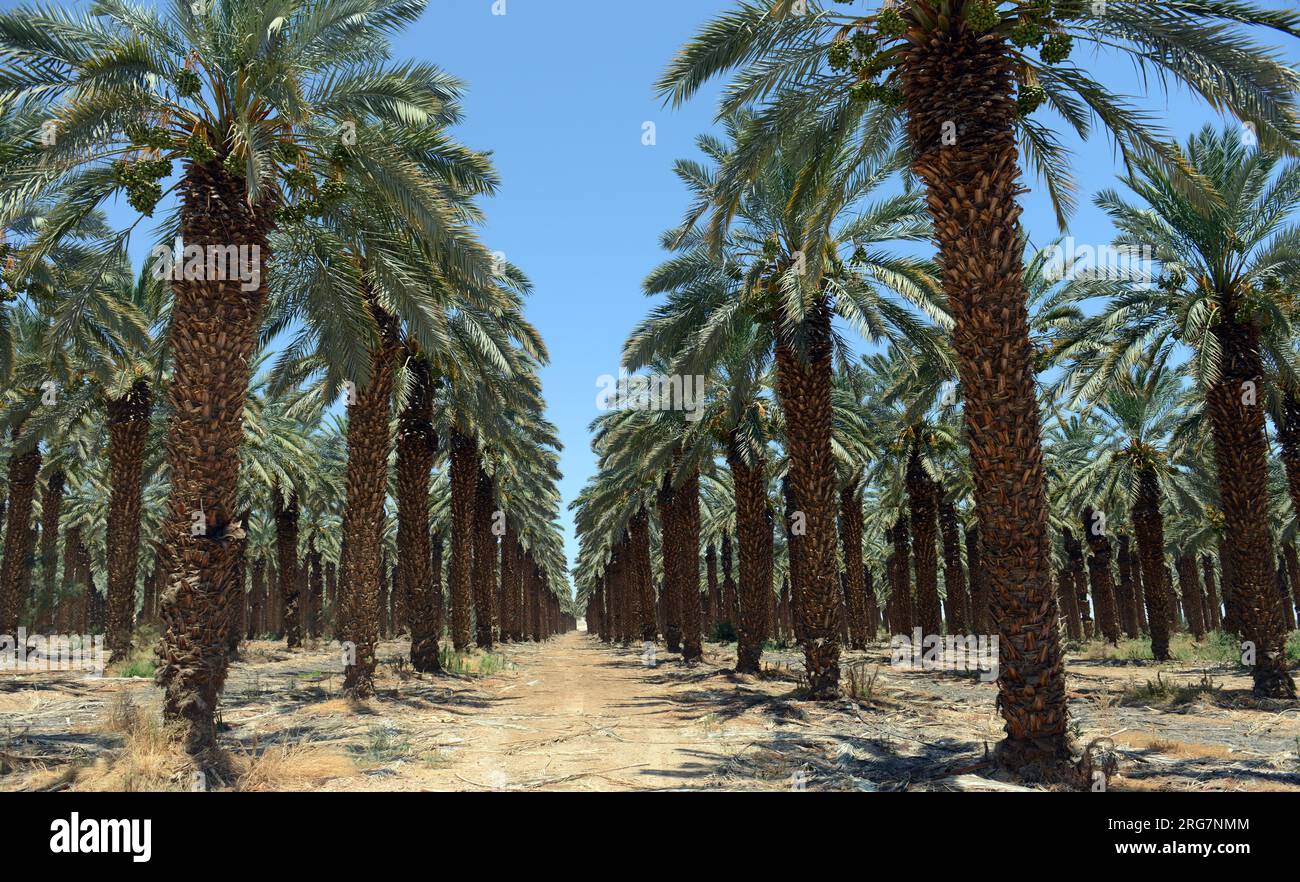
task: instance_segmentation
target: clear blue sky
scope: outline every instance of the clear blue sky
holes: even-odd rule
[[[675,157],[694,156],[693,137],[711,125],[717,88],[710,88],[683,110],[664,109],[651,86],[675,50],[709,18],[732,5],[731,0],[656,0],[652,2],[610,2],[606,0],[505,0],[506,15],[493,15],[494,0],[432,0],[421,22],[396,44],[397,55],[430,60],[467,82],[466,121],[457,134],[472,147],[492,150],[505,184],[499,196],[486,205],[489,217],[483,240],[525,270],[536,287],[527,311],[551,348],[552,364],[542,374],[551,417],[564,443],[562,491],[566,506],[595,468],[585,427],[596,415],[597,377],[617,373],[621,342],[650,304],[640,291],[642,277],[659,261],[658,235],[682,216],[685,194],[670,170]],[[1119,164],[1104,134],[1085,144],[1065,139],[1074,150],[1081,205],[1069,231],[1079,242],[1100,245],[1109,241],[1111,229],[1090,202],[1094,191],[1112,185]],[[1157,94],[1139,100],[1179,140],[1213,117],[1203,103],[1185,94]],[[1075,58],[1116,91],[1139,97],[1147,92],[1128,63],[1105,57],[1090,59],[1077,48]],[[1025,223],[1034,242],[1044,244],[1057,234],[1047,201],[1036,191],[1026,197]],[[643,123],[656,124],[657,145],[642,145]],[[570,562],[577,554],[567,511],[564,516]],[[1300,44],[1284,47],[1293,63],[1300,63]],[[0,8],[14,8],[13,0],[0,0]]]

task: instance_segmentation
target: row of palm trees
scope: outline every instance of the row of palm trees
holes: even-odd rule
[[[887,620],[937,631],[945,599],[950,627],[981,623],[1000,636],[999,703],[1007,734],[998,755],[1012,769],[1070,763],[1060,618],[1098,618],[1108,639],[1143,606],[1156,657],[1163,657],[1173,595],[1164,560],[1169,540],[1189,582],[1201,550],[1217,555],[1229,625],[1247,644],[1258,695],[1294,696],[1286,663],[1277,549],[1292,527],[1278,516],[1267,417],[1279,444],[1293,443],[1295,418],[1285,410],[1294,382],[1295,190],[1300,76],[1256,36],[1300,37],[1300,13],[1218,1],[903,0],[882,4],[745,0],[704,26],[678,53],[657,85],[668,102],[685,103],[709,80],[731,74],[719,111],[726,137],[700,140],[711,166],[683,160],[676,170],[694,194],[685,221],[663,238],[673,256],[647,279],[647,294],[665,295],[625,345],[627,369],[710,377],[709,411],[698,422],[672,410],[628,409],[601,416],[595,428],[601,471],[581,499],[579,585],[608,619],[638,596],[641,627],[650,629],[644,542],[629,528],[634,518],[660,518],[666,639],[697,656],[698,483],[714,472],[731,481],[740,554],[740,668],[752,669],[766,632],[773,588],[772,547],[784,532],[793,606],[811,696],[838,694],[841,634],[874,630],[858,559],[858,517],[890,520]],[[1159,284],[1121,277],[1054,281],[1020,225],[1021,159],[1043,183],[1063,228],[1076,199],[1066,150],[1045,115],[1084,138],[1099,121],[1124,156],[1131,201],[1106,190],[1097,201],[1115,219],[1119,244],[1152,248]],[[1178,145],[1076,62],[1077,46],[1126,57],[1164,80],[1182,84],[1241,122]],[[1091,562],[1093,600],[1065,591],[1058,536],[1066,559]],[[1113,589],[1111,535],[1130,536],[1127,576]],[[837,319],[880,350],[856,364]],[[922,238],[936,246],[933,264],[890,244]],[[936,533],[943,535],[946,598],[937,591]],[[970,578],[957,578],[962,513]],[[898,172],[901,194],[864,199]],[[1162,532],[1161,519],[1172,506],[1177,529]],[[1200,603],[1181,603],[1193,627]],[[1083,585],[1073,562],[1068,584]]]
[[[462,84],[431,64],[391,60],[388,41],[422,14],[425,3],[408,0],[297,0],[141,6],[108,0],[81,13],[43,5],[0,14],[0,146],[0,214],[8,238],[0,344],[9,471],[3,568],[0,572],[0,625],[7,633],[35,609],[107,598],[107,630],[114,657],[126,657],[140,611],[160,621],[158,681],[165,691],[164,716],[182,727],[186,749],[200,757],[215,745],[215,717],[231,651],[243,635],[271,624],[293,646],[326,625],[346,647],[345,689],[358,698],[372,694],[380,629],[392,616],[411,633],[411,662],[418,671],[437,671],[444,622],[454,650],[512,639],[542,639],[571,625],[558,516],[558,440],[544,413],[537,371],[549,358],[538,333],[522,315],[528,279],[478,241],[481,201],[500,184],[487,155],[458,143],[449,131],[461,119]],[[148,266],[137,276],[124,256],[131,231],[108,230],[100,208],[119,193],[144,217],[165,206],[158,237],[183,266],[163,280]],[[42,585],[32,590],[33,523],[39,513]],[[53,556],[61,523],[66,554],[60,586]],[[213,260],[213,253],[244,256],[238,272]],[[330,416],[345,401],[346,419]]]

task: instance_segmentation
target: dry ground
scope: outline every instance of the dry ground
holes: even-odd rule
[[[289,654],[280,643],[252,642],[233,667],[223,700],[221,733],[230,761],[204,781],[207,787],[253,790],[640,790],[697,789],[788,790],[1015,789],[995,779],[984,752],[1001,737],[993,685],[965,675],[893,670],[885,647],[846,655],[858,697],[826,705],[804,701],[799,694],[799,654],[789,650],[768,652],[769,673],[762,679],[729,674],[730,647],[708,644],[705,663],[689,668],[659,647],[656,666],[647,666],[639,647],[609,647],[578,631],[542,644],[509,645],[461,659],[462,673],[431,677],[411,673],[400,640],[382,644],[378,697],[356,706],[340,698],[341,668],[336,646],[323,643]],[[1251,700],[1248,677],[1236,668],[1136,662],[1071,655],[1068,680],[1072,721],[1081,744],[1109,737],[1122,764],[1111,790],[1300,790],[1300,703]],[[0,673],[0,790],[189,789],[193,772],[179,763],[157,721],[159,694],[147,679]]]

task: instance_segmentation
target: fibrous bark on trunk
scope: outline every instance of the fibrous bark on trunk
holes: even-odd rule
[[[848,612],[850,643],[853,649],[865,649],[868,635],[865,570],[862,551],[863,523],[862,499],[859,489],[859,477],[855,476],[840,492],[840,532],[846,579],[845,600]]]
[[[55,600],[58,553],[59,522],[64,492],[65,476],[63,470],[55,470],[47,479],[41,506],[40,557],[42,576],[42,583],[40,595],[35,604],[35,627],[40,631],[46,631],[50,628]]]
[[[1131,538],[1126,534],[1121,534],[1118,538],[1119,547],[1118,560],[1120,578],[1116,590],[1116,600],[1120,623],[1126,636],[1133,640],[1141,636],[1138,619],[1135,598],[1136,594],[1133,576],[1134,561],[1131,549]]]
[[[16,446],[11,454],[8,472],[8,506],[6,514],[3,561],[0,565],[0,634],[15,635],[26,599],[22,589],[24,572],[28,572],[27,561],[33,550],[30,523],[33,511],[37,477],[42,459],[39,447],[33,441],[30,445]],[[20,433],[20,427],[15,426],[10,435],[16,442]]]
[[[736,523],[739,554],[738,620],[734,622],[737,628],[737,673],[760,673],[763,647],[770,632],[769,598],[772,593],[773,532],[764,461],[761,457],[747,460],[738,435],[732,432],[727,451],[727,460],[732,479],[736,510]],[[724,535],[723,554],[724,582],[730,578],[731,543]]]
[[[496,588],[496,537],[492,531],[495,508],[494,481],[483,467],[480,459],[475,486],[475,512],[472,574],[475,609],[476,642],[480,649],[491,649],[494,644],[494,635]]]
[[[107,401],[109,435],[110,498],[107,529],[107,586],[110,615],[109,642],[113,659],[119,660],[129,656],[131,649],[131,618],[134,612],[135,589],[137,580],[143,485],[143,471],[152,402],[152,390],[146,381],[138,380],[124,396]]]
[[[1180,554],[1176,561],[1176,570],[1183,599],[1183,606],[1186,613],[1189,628],[1197,642],[1203,641],[1205,634],[1205,625],[1203,617],[1203,605],[1199,574],[1194,556],[1190,554]]]
[[[1013,769],[1029,765],[1056,765],[1069,757],[1063,659],[1057,626],[1057,605],[1050,564],[1046,478],[1042,458],[1034,347],[1030,341],[1018,197],[1023,190],[1018,166],[1014,54],[1001,35],[975,33],[964,20],[955,19],[947,30],[932,30],[930,39],[902,44],[897,59],[914,171],[925,185],[944,288],[951,307],[976,505],[990,587],[990,616],[1000,638],[999,703],[1007,734],[999,755]],[[955,126],[956,140],[944,137]]]
[[[955,504],[949,499],[943,498],[940,503],[939,517],[944,559],[944,578],[949,619],[948,632],[955,634],[966,634],[971,626],[971,620],[965,575],[963,571],[958,533],[958,518]]]
[[[194,756],[206,752],[216,740],[215,712],[227,671],[226,633],[233,606],[243,602],[234,583],[238,544],[227,535],[235,521],[243,414],[266,293],[271,204],[250,205],[244,180],[227,173],[220,156],[207,164],[188,163],[178,188],[180,199],[179,234],[187,246],[247,248],[260,256],[259,284],[250,291],[240,278],[213,280],[184,278],[173,281],[169,343],[172,360],[167,448],[170,494],[162,529],[166,587],[161,596],[160,684],[164,687],[164,718],[183,724],[185,748]]]
[[[916,599],[916,624],[921,627],[925,635],[939,635],[943,632],[937,584],[937,513],[935,484],[923,467],[918,446],[913,443],[906,471],[906,479],[912,530],[912,548],[915,571]]]
[[[277,491],[275,515],[279,586],[284,612],[284,629],[287,648],[292,649],[301,646],[300,613],[300,569],[297,552],[298,540],[299,508],[296,492],[290,492],[286,501]]]
[[[683,660],[689,664],[702,659],[701,626],[701,610],[699,564],[700,529],[699,471],[692,471],[674,494],[674,508],[678,510],[680,544],[673,549],[673,553],[681,558],[680,576],[683,643]]]
[[[1164,552],[1163,516],[1159,507],[1160,495],[1157,477],[1153,469],[1144,469],[1139,472],[1137,492],[1131,516],[1138,547],[1138,553],[1142,574],[1142,586],[1146,599],[1148,625],[1151,636],[1153,656],[1157,661],[1169,660],[1169,613]]]
[[[681,625],[681,560],[675,550],[680,540],[679,521],[670,472],[665,474],[657,494],[657,508],[660,519],[661,531],[660,550],[663,568],[662,596],[664,619],[663,628],[666,646],[669,652],[680,652],[682,632]]]
[[[802,623],[802,637],[809,696],[819,699],[839,697],[840,651],[837,615],[840,596],[836,551],[838,543],[837,530],[836,468],[832,452],[832,342],[831,308],[828,295],[820,290],[809,304],[800,328],[793,327],[779,316],[775,323],[777,392],[785,415],[791,491],[798,511],[802,513],[805,532],[799,541],[797,613]]]
[[[1099,630],[1107,642],[1117,646],[1120,632],[1114,597],[1113,578],[1111,567],[1111,548],[1109,538],[1105,531],[1103,518],[1089,506],[1082,510],[1083,534],[1091,552],[1088,561],[1089,579],[1092,589],[1093,604],[1097,614]]]
[[[453,646],[457,651],[464,651],[470,643],[470,615],[472,602],[472,561],[474,538],[473,525],[476,506],[477,458],[476,444],[473,438],[453,429],[450,445],[451,533],[450,564],[449,572],[451,603],[451,635]]]
[[[391,398],[401,341],[396,321],[369,295],[366,301],[380,332],[371,353],[371,374],[366,386],[355,385],[354,400],[348,407],[346,495],[343,526],[346,541],[341,562],[341,593],[337,624],[339,636],[350,651],[345,667],[344,690],[349,696],[360,698],[374,694],[375,651],[381,627],[379,581],[387,578],[380,554],[384,525],[384,503],[387,493],[387,467],[393,441],[390,431]]]
[[[1254,645],[1253,692],[1260,697],[1295,698],[1295,683],[1287,669],[1282,612],[1276,598],[1275,556],[1269,519],[1268,468],[1269,448],[1265,427],[1263,370],[1258,328],[1251,319],[1242,317],[1248,308],[1242,291],[1219,292],[1220,316],[1211,329],[1220,349],[1219,375],[1206,391],[1206,409],[1210,419],[1225,529],[1225,544],[1231,563],[1231,587],[1243,638]]]
[[[410,660],[415,671],[431,673],[440,671],[436,605],[442,598],[434,595],[429,510],[430,475],[437,446],[437,436],[433,427],[433,391],[432,374],[428,360],[412,352],[408,396],[398,420],[396,475],[398,511],[398,565],[402,574],[401,580],[407,596],[407,615],[411,638]]]

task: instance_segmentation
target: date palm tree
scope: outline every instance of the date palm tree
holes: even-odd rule
[[[1185,144],[1186,161],[1216,198],[1205,205],[1178,189],[1168,170],[1153,160],[1138,160],[1124,183],[1138,198],[1132,202],[1111,189],[1098,194],[1097,201],[1119,228],[1118,245],[1149,249],[1162,270],[1158,283],[1136,287],[1106,303],[1102,313],[1079,324],[1069,347],[1097,352],[1085,362],[1091,375],[1074,386],[1074,399],[1092,396],[1146,352],[1185,346],[1193,353],[1189,361],[1213,442],[1233,594],[1242,610],[1243,637],[1255,643],[1254,689],[1263,696],[1294,695],[1293,681],[1286,669],[1283,629],[1276,603],[1275,553],[1267,506],[1269,447],[1266,431],[1266,361],[1294,374],[1292,309],[1282,281],[1292,276],[1300,259],[1300,233],[1288,221],[1300,183],[1300,163],[1282,161],[1277,154],[1254,149],[1238,130],[1204,128]]]
[[[770,154],[791,140],[810,153],[881,106],[905,118],[912,170],[926,187],[944,281],[953,312],[985,567],[1005,630],[1001,644],[1000,705],[1008,733],[998,755],[1011,769],[1057,767],[1069,759],[1062,658],[1055,627],[1046,488],[1019,241],[1020,153],[1044,179],[1062,225],[1073,201],[1061,143],[1031,114],[1045,104],[1081,136],[1099,119],[1130,164],[1143,160],[1168,166],[1182,191],[1205,202],[1214,201],[1177,151],[1147,125],[1143,116],[1069,59],[1075,42],[1130,56],[1145,70],[1177,82],[1248,123],[1263,146],[1293,152],[1300,135],[1295,108],[1300,75],[1255,41],[1246,26],[1257,25],[1300,38],[1300,13],[1220,0],[1111,0],[1107,3],[980,0],[914,0],[840,12],[800,0],[744,1],[706,25],[681,49],[657,85],[674,104],[688,100],[706,81],[729,70],[740,70],[723,100],[722,114],[761,102],[741,157],[725,173],[715,200],[715,240]]]
[[[839,585],[836,557],[839,497],[832,443],[832,356],[840,342],[832,321],[836,314],[867,339],[921,339],[916,308],[936,316],[943,312],[926,262],[881,250],[885,242],[922,239],[928,235],[922,207],[913,193],[878,199],[875,190],[903,165],[891,143],[888,125],[878,116],[868,116],[846,137],[817,153],[815,163],[798,151],[775,151],[736,207],[739,221],[715,250],[703,230],[690,223],[668,234],[664,243],[679,252],[646,280],[646,293],[669,295],[634,332],[624,351],[624,364],[633,371],[661,357],[676,375],[706,374],[737,328],[750,321],[761,331],[753,338],[753,350],[773,360],[777,398],[784,416],[792,496],[807,525],[793,579],[800,585],[800,622],[811,695],[828,698],[839,693]],[[727,139],[701,138],[699,143],[718,169],[680,161],[676,169],[702,205],[717,199],[732,158],[745,149],[739,140],[750,118],[740,113],[726,121]]]

